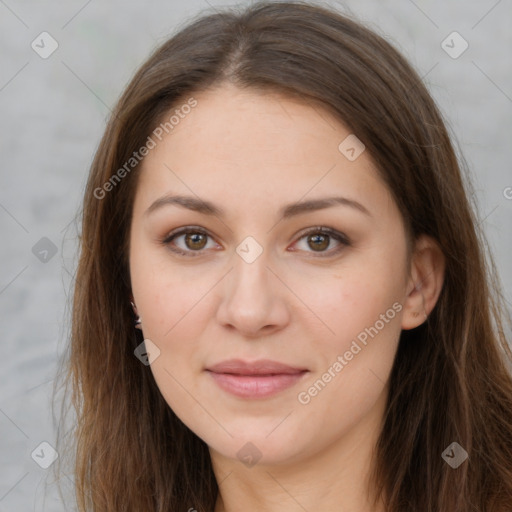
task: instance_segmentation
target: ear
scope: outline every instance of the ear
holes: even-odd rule
[[[431,236],[421,235],[416,242],[411,261],[407,286],[407,296],[404,305],[404,311],[402,317],[402,329],[406,330],[414,328],[422,324],[435,306],[443,286],[445,269],[445,257],[439,245]]]
[[[135,316],[139,316],[137,308],[135,304],[135,300],[133,296],[133,293],[130,293],[129,296],[129,300],[133,311],[135,315]]]

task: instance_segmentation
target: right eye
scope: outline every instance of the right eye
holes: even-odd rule
[[[209,234],[204,230],[197,227],[189,226],[175,231],[168,234],[162,242],[165,245],[172,251],[181,255],[194,257],[200,255],[207,246]],[[176,242],[181,239],[181,245]]]

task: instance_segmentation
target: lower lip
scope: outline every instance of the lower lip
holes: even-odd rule
[[[304,371],[300,373],[290,374],[260,375],[241,375],[217,373],[208,371],[218,385],[224,390],[238,397],[255,399],[268,397],[273,395],[296,384],[308,371]]]

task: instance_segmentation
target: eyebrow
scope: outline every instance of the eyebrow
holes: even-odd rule
[[[372,218],[372,215],[368,209],[360,203],[352,199],[338,196],[333,197],[319,198],[306,201],[301,201],[286,205],[280,209],[279,213],[281,221],[297,215],[336,206],[344,206],[352,208]],[[145,212],[144,215],[146,216],[168,205],[173,205],[182,207],[205,215],[216,216],[224,219],[226,214],[222,208],[209,201],[191,196],[169,194],[161,197],[154,201]]]

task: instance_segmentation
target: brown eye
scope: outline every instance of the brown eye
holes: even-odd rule
[[[198,256],[206,253],[208,248],[209,249],[216,245],[211,238],[209,234],[199,228],[188,227],[188,228],[178,230],[169,234],[166,238],[161,241],[163,245],[167,246],[172,251],[181,255],[190,256]],[[210,242],[210,246],[208,246],[208,242]]]
[[[309,247],[310,247],[315,251],[322,251],[326,249],[329,245],[330,238],[329,235],[323,234],[314,234],[307,237]]]
[[[194,232],[195,233],[190,233],[185,235],[185,243],[188,249],[197,250],[202,249],[206,245],[207,239],[207,235],[202,233],[198,233]]]
[[[352,244],[346,235],[330,228],[320,226],[311,229],[302,235],[296,243],[298,247],[293,249],[294,251],[298,249],[307,253],[318,253],[318,256],[332,256],[338,253],[345,248]]]

